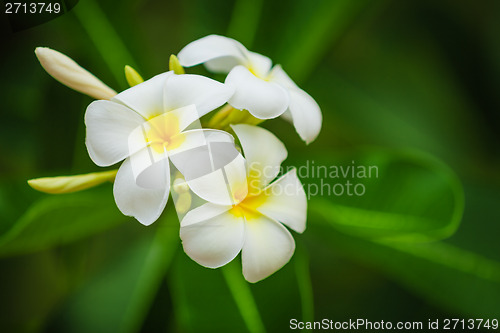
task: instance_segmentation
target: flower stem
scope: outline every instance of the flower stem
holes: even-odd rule
[[[265,328],[259,313],[253,296],[247,282],[243,279],[237,262],[233,261],[222,268],[222,272],[227,284],[239,310],[248,329],[252,333],[265,333]]]
[[[310,322],[314,321],[314,309],[313,290],[310,276],[309,263],[309,259],[306,251],[304,246],[298,246],[296,251],[295,258],[295,269],[298,286],[301,300],[302,312],[302,320],[305,322]]]
[[[260,119],[253,116],[252,114],[248,113],[247,117],[246,118],[244,123],[251,125],[257,125],[265,121],[267,119]]]
[[[259,119],[255,117],[246,110],[239,110],[232,107],[231,105],[227,104],[218,111],[209,121],[207,125],[208,128],[220,129],[222,130],[231,131],[230,125],[233,124],[240,124],[240,123],[252,125],[257,125],[266,120],[264,119]]]
[[[122,70],[124,64],[129,64],[137,68],[135,61],[113,26],[101,8],[97,1],[93,0],[87,0],[82,2],[72,11],[86,32],[114,76],[123,88],[127,88],[124,76]]]
[[[179,246],[178,229],[173,223],[174,217],[172,210],[162,219],[162,223],[158,228],[154,237],[148,248],[143,264],[137,277],[137,281],[133,289],[128,291],[130,299],[124,314],[120,332],[135,332],[139,331],[144,321],[158,291],[168,269]]]
[[[234,109],[231,105],[227,104],[219,110],[210,120],[207,125],[207,127],[212,128],[219,128],[219,123],[221,123],[224,119],[228,117],[228,116]]]

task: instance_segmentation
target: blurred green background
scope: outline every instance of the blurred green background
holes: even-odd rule
[[[12,34],[5,15],[2,19],[0,152],[0,332],[288,332],[290,320],[342,320],[365,318],[374,321],[423,321],[439,318],[500,318],[500,309],[500,63],[500,1],[281,0],[167,1],[130,0],[114,1],[81,0],[71,12],[39,26]],[[34,191],[25,183],[28,178],[99,171],[89,158],[85,148],[83,116],[90,99],[58,83],[42,70],[33,52],[36,46],[47,46],[67,54],[117,91],[127,88],[122,68],[127,64],[134,66],[146,79],[168,69],[168,58],[189,42],[212,33],[234,37],[252,50],[269,56],[321,105],[324,118],[322,133],[314,143],[306,147],[290,125],[280,119],[263,123],[288,145],[289,155],[286,165],[303,166],[308,160],[323,165],[379,165],[380,178],[366,181],[367,194],[362,197],[315,196],[309,202],[308,228],[303,235],[294,234],[298,248],[290,263],[264,281],[251,286],[242,280],[238,259],[225,269],[211,270],[197,265],[184,254],[178,238],[178,222],[171,204],[159,221],[149,228],[121,215],[114,203],[111,184],[74,194],[52,196]],[[318,184],[321,179],[302,179],[306,185]],[[201,66],[187,71],[207,74]]]

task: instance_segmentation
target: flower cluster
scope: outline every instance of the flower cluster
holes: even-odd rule
[[[186,254],[199,264],[212,268],[220,267],[231,261],[241,252],[244,277],[250,282],[257,282],[276,272],[290,260],[295,248],[294,240],[287,227],[299,233],[305,231],[307,206],[306,195],[294,169],[278,178],[281,163],[287,158],[287,151],[283,143],[271,132],[257,125],[265,120],[281,116],[292,123],[300,137],[308,144],[319,135],[322,121],[320,109],[314,99],[296,85],[278,64],[274,66],[269,58],[250,51],[237,41],[223,36],[211,35],[190,43],[170,59],[170,70],[145,81],[130,65],[124,68],[130,88],[118,94],[67,56],[47,48],[37,48],[35,52],[45,70],[63,84],[97,99],[88,106],[85,116],[87,150],[93,162],[102,168],[122,162],[118,170],[72,176],[33,179],[28,182],[33,188],[50,193],[65,193],[82,190],[107,181],[114,181],[113,191],[116,203],[121,212],[148,226],[160,217],[171,194],[180,220],[180,236]],[[224,83],[199,75],[185,74],[184,68],[204,64],[209,71],[228,74]]]

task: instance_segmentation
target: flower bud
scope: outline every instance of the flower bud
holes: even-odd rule
[[[113,97],[117,94],[114,90],[109,87],[92,74],[80,66],[73,60],[67,56],[57,51],[44,47],[36,47],[35,53],[43,68],[54,78],[63,84],[77,91],[97,99],[109,99]]]
[[[28,180],[28,184],[33,188],[39,191],[52,194],[72,193],[94,187],[108,181],[110,182],[114,181],[117,171],[118,170],[112,170],[108,171],[77,175],[71,176],[47,177]]]
[[[140,83],[144,82],[144,80],[138,72],[132,67],[128,65],[126,65],[125,68],[125,74],[127,82],[128,83],[130,87],[132,87]]]
[[[174,71],[175,74],[185,74],[185,70],[184,69],[181,65],[176,55],[172,54],[170,57],[169,62],[169,69]]]

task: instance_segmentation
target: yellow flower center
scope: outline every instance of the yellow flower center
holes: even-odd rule
[[[146,132],[146,139],[150,146],[158,153],[162,153],[166,150],[171,150],[177,148],[185,141],[185,137],[180,132],[180,126],[178,117],[174,113],[170,112],[154,117],[148,120],[149,128]]]
[[[256,67],[251,64],[248,64],[246,67],[250,72],[251,73],[258,78],[259,78],[265,81],[269,81],[270,74],[269,72],[265,73],[263,73],[256,68]]]
[[[256,210],[267,200],[267,196],[266,192],[262,192],[257,195],[248,195],[240,202],[232,207],[228,212],[237,217],[245,217],[247,221],[258,218],[262,215],[262,214]]]

